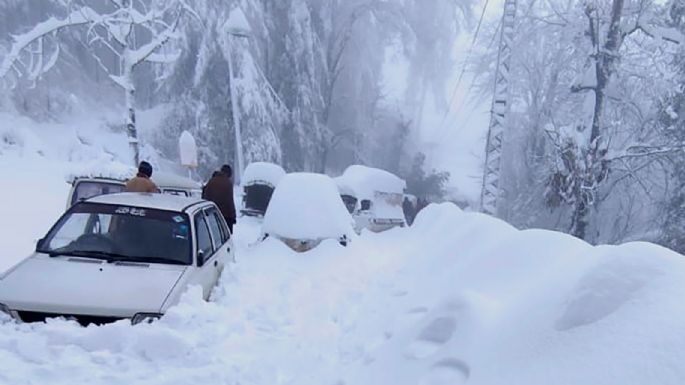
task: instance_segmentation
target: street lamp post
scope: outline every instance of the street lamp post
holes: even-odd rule
[[[227,51],[229,72],[231,107],[234,126],[236,149],[236,165],[234,173],[236,183],[240,184],[244,165],[244,157],[242,145],[242,137],[240,119],[240,114],[236,88],[232,56],[232,37],[247,38],[251,37],[251,29],[243,12],[238,6],[232,10],[226,23],[226,31],[228,35],[226,47]]]

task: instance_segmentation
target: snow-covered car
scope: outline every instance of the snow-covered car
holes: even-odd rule
[[[83,325],[107,323],[121,319],[130,319],[134,323],[161,317],[169,307],[175,304],[189,285],[201,285],[205,299],[217,283],[225,264],[234,261],[230,231],[217,207],[212,203],[200,199],[158,194],[123,193],[103,195],[75,204],[56,223],[43,239],[39,240],[36,252],[0,276],[0,310],[17,320],[25,322],[36,322],[55,317],[73,318]]]
[[[275,188],[279,182],[286,174],[283,168],[275,164],[264,162],[255,162],[248,165],[243,175],[242,181],[243,199],[242,197],[243,206],[241,213],[247,216],[252,216],[263,217],[268,207]]]
[[[406,182],[388,171],[359,165],[352,165],[347,168],[343,174],[335,179],[341,199],[355,220],[355,228],[358,233],[365,228],[375,232],[383,231],[395,227],[403,227],[407,224],[403,209],[404,191],[406,187]]]
[[[79,176],[71,179],[70,183],[72,187],[68,196],[67,207],[68,208],[80,201],[97,196],[102,195],[124,192],[125,189],[126,179],[118,176]],[[202,186],[197,182],[185,177],[170,173],[164,172],[154,172],[151,179],[158,187],[163,194],[178,195],[188,197],[201,197]]]
[[[333,239],[345,246],[351,241],[354,234],[354,221],[341,200],[334,181],[326,175],[306,173],[293,173],[285,176],[277,186],[265,215],[262,229],[264,237],[273,237],[279,239],[296,251],[306,251],[315,247],[325,239]]]

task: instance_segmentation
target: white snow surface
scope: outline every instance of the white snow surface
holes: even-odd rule
[[[286,174],[286,173],[281,166],[272,163],[264,162],[253,162],[246,167],[242,177],[243,181],[242,180],[243,185],[249,185],[258,182],[265,182],[274,187],[277,186],[280,181]]]
[[[263,232],[267,234],[289,239],[314,240],[329,238],[337,239],[344,235],[350,238],[354,232],[353,228],[354,222],[341,199],[337,187],[331,178],[323,174],[301,173],[291,173],[282,178],[274,192],[264,217]]]
[[[184,385],[191,383],[224,384],[362,384],[592,385],[682,385],[685,381],[685,300],[685,260],[681,255],[649,243],[593,247],[570,236],[543,230],[519,231],[503,222],[481,214],[463,212],[452,204],[430,205],[419,214],[413,226],[377,234],[365,231],[346,248],[329,239],[311,251],[298,254],[274,239],[256,243],[263,229],[255,218],[240,219],[234,237],[238,262],[226,268],[210,302],[202,301],[199,288],[194,288],[158,322],[133,326],[126,322],[84,328],[71,321],[52,320],[45,324],[16,324],[0,316],[0,384]],[[3,206],[0,272],[25,256],[62,211],[68,190],[63,176],[75,164],[54,154],[70,137],[67,125],[50,141],[40,142],[26,128],[13,137],[24,141],[25,147],[3,145],[0,149],[0,167],[5,183],[0,191]],[[338,197],[333,182],[322,176],[291,174],[278,186],[285,191],[311,191]],[[318,203],[283,192],[283,198],[298,214],[285,223],[297,228],[301,215],[324,216],[325,212],[305,211]],[[80,153],[89,147],[74,146]]]
[[[406,187],[406,182],[397,176],[385,170],[359,165],[351,165],[344,171],[342,175],[336,178],[336,183],[344,189],[350,189],[355,192],[357,199],[361,200],[365,199],[369,199],[373,200],[375,192],[386,192],[403,194]]]

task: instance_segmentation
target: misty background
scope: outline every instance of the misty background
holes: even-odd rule
[[[311,171],[339,175],[349,164],[363,164],[391,171],[408,180],[408,192],[431,201],[451,200],[468,209],[478,210],[484,153],[499,39],[503,0],[311,0],[175,1],[135,0],[130,4],[142,14],[150,13],[174,26],[172,35],[159,51],[160,60],[139,64],[131,74],[141,157],[160,165],[178,162],[178,138],[184,129],[193,133],[201,149],[197,178],[206,179],[221,163],[236,163],[233,101],[240,112],[244,161],[272,161],[290,171]],[[599,2],[579,0],[519,0],[510,67],[510,106],[504,143],[498,216],[520,228],[547,228],[571,233],[593,243],[616,243],[633,240],[649,240],[685,252],[683,124],[683,43],[685,4],[680,0],[616,0]],[[126,130],[126,97],[113,74],[122,72],[122,59],[110,52],[108,35],[77,26],[56,30],[23,53],[20,63],[3,77],[0,101],[2,117],[20,117],[59,128],[85,121],[122,134]],[[0,0],[0,59],[10,56],[13,39],[52,17],[60,19],[85,6],[103,15],[122,1],[88,0]],[[239,6],[251,27],[247,37],[230,34],[229,16]],[[3,150],[17,144],[17,133],[3,128]],[[141,28],[131,43],[135,49],[154,36]],[[235,96],[230,93],[229,59],[234,67]],[[603,107],[598,115],[593,109],[600,95]]]

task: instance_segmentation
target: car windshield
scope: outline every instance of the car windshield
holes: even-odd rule
[[[81,181],[76,184],[71,203],[72,205],[82,200],[101,195],[119,193],[123,192],[125,187],[123,183],[108,182],[102,181]]]
[[[189,221],[186,215],[174,212],[150,209],[90,203],[78,203],[64,215],[43,241],[39,251],[55,255],[73,255],[105,259],[111,261],[131,261],[179,264],[192,264]]]

